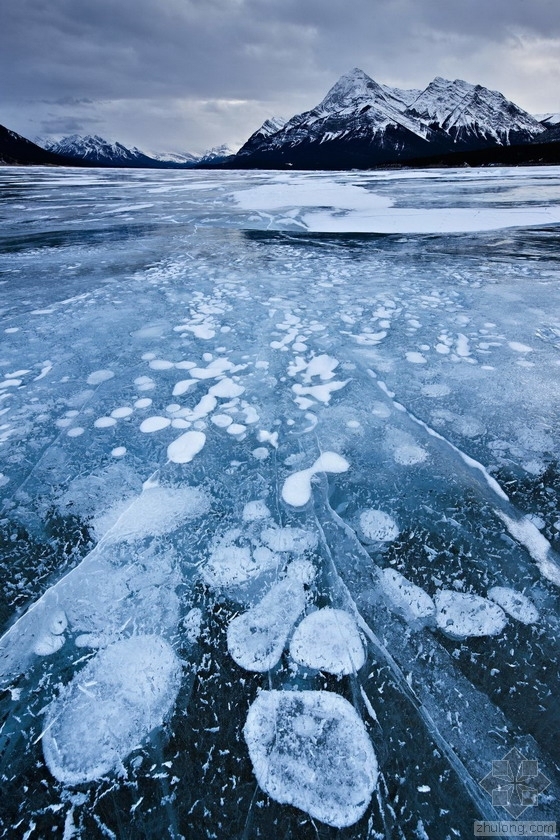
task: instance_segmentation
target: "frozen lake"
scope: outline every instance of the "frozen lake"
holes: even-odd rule
[[[559,819],[560,418],[560,168],[312,173],[87,170],[0,168],[0,329],[1,555],[0,564],[0,838],[197,838],[282,840],[469,837],[474,819]],[[538,804],[494,800],[479,783],[513,749],[538,766]]]

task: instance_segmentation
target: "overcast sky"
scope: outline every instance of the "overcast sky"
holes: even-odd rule
[[[530,112],[560,111],[560,0],[0,0],[0,83],[2,90],[0,123],[27,136],[94,133],[151,151],[199,151],[218,144],[240,145],[269,115],[290,116],[317,104],[340,75],[357,65],[379,82],[402,87],[425,87],[435,75],[462,79],[496,89]]]

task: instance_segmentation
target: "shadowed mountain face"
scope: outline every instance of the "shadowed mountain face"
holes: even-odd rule
[[[498,92],[460,80],[450,81],[438,77],[423,91],[398,89],[379,84],[362,71],[356,68],[339,79],[322,101],[312,110],[296,115],[275,130],[269,121],[250,137],[229,165],[235,167],[284,167],[327,169],[358,168],[398,163],[456,153],[526,144],[546,139],[546,126]]]
[[[72,165],[76,163],[57,153],[44,149],[32,142],[5,127],[0,125],[0,164],[19,165],[33,164],[38,165]]]

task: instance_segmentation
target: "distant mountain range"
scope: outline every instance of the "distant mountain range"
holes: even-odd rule
[[[437,161],[442,163],[473,162],[560,162],[560,150],[556,147],[560,115],[544,114],[540,120],[526,112],[498,92],[460,80],[450,81],[437,76],[424,90],[404,90],[379,84],[360,69],[356,68],[340,78],[316,107],[293,117],[275,129],[269,120],[249,138],[236,155],[225,163],[228,167],[243,168],[347,169]]]
[[[111,143],[96,135],[72,135],[56,141],[40,138],[34,143],[0,126],[0,163],[68,165],[139,168],[224,168],[365,169],[383,166],[422,166],[560,163],[560,113],[531,115],[496,91],[460,80],[450,81],[437,76],[425,89],[400,89],[377,83],[360,69],[356,68],[341,77],[317,106],[290,119],[270,118],[253,133],[237,153],[226,146],[216,147],[199,156],[186,152],[148,153],[116,143]]]

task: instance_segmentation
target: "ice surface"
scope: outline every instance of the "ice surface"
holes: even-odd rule
[[[171,647],[162,639],[155,636],[134,636],[115,643],[97,654],[63,689],[48,711],[45,721],[45,732],[42,741],[45,760],[52,774],[62,783],[73,786],[91,782],[106,774],[121,769],[123,761],[137,744],[141,743],[152,730],[161,725],[173,706],[180,684],[180,664]]]
[[[498,604],[476,595],[448,590],[441,590],[435,595],[436,617],[437,627],[450,637],[456,639],[462,639],[474,636],[491,636],[500,634],[507,623],[507,618],[503,610]]]
[[[277,802],[293,805],[324,823],[339,828],[354,825],[364,813],[377,784],[378,768],[376,757],[361,719],[351,705],[339,695],[323,691],[263,691],[252,704],[245,724],[244,733],[256,778],[262,789]]]
[[[356,672],[362,667],[365,661],[364,647],[354,619],[346,611],[325,607],[308,614],[297,627],[290,643],[290,654],[295,661],[310,668],[325,671],[339,676]]]
[[[559,589],[560,303],[558,253],[560,169],[534,167],[349,173],[112,171],[0,167],[1,224],[0,481],[0,721],[0,835],[126,837],[306,838],[336,831],[324,825],[353,799],[334,764],[312,779],[313,757],[290,764],[307,812],[286,807],[256,788],[242,734],[248,708],[263,688],[294,694],[340,692],[371,725],[383,781],[355,826],[342,832],[350,838],[428,835],[431,840],[468,836],[475,818],[498,818],[479,780],[515,745],[552,781],[538,815],[554,819],[560,790],[556,758]],[[71,717],[96,689],[84,673],[114,645],[142,636],[163,639],[182,661],[180,700],[150,736],[139,706],[133,751],[81,791],[66,792],[41,759],[45,710],[68,684],[67,745],[79,740],[86,724]],[[337,636],[307,630],[332,611],[347,625],[346,646],[333,653]],[[84,744],[106,743],[104,724],[92,719]],[[367,651],[367,664],[351,672],[347,649]],[[336,773],[342,799],[333,800],[320,785]],[[120,740],[128,716],[110,728]],[[469,231],[442,233],[440,221]],[[419,224],[430,235],[409,233]]]

